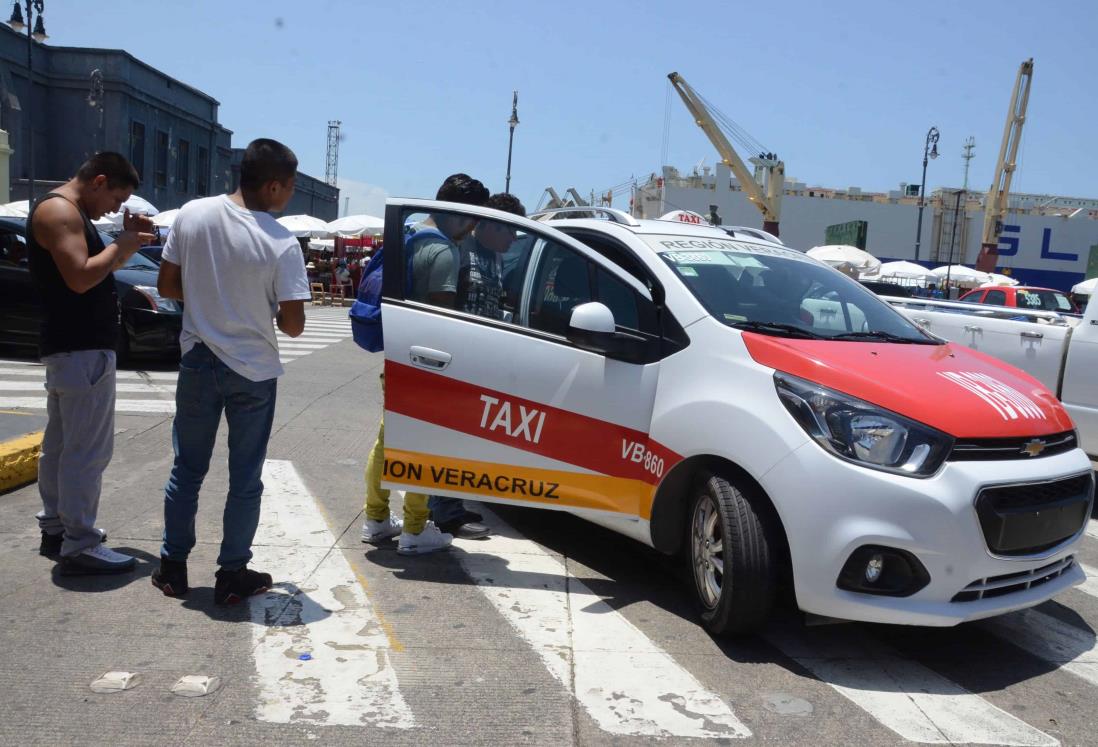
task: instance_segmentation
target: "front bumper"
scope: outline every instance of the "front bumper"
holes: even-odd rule
[[[1081,449],[1029,461],[949,462],[931,479],[915,479],[872,470],[841,461],[810,442],[791,453],[761,479],[764,488],[775,503],[788,535],[798,605],[807,612],[833,618],[896,624],[948,626],[1036,605],[1086,579],[1078,563],[1064,564],[1060,573],[1034,584],[1005,582],[1000,577],[1034,572],[1065,560],[1077,550],[1086,522],[1074,536],[1040,553],[1004,558],[991,554],[974,505],[981,488],[996,485],[1056,480],[1090,472],[1092,464]],[[847,558],[862,545],[877,545],[909,551],[924,565],[931,578],[929,584],[909,597],[887,597],[840,590],[835,583]],[[990,585],[1004,588],[994,594],[962,594],[966,591]]]
[[[137,308],[124,308],[122,319],[128,339],[131,353],[150,353],[172,355],[179,355],[179,338],[182,327],[182,313],[161,312]]]

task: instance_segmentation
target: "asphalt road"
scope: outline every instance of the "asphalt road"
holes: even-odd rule
[[[170,465],[171,370],[128,370],[120,379],[115,458],[105,477],[100,521],[114,547],[131,551],[142,560],[135,574],[109,578],[61,578],[50,560],[37,556],[36,486],[0,496],[0,653],[0,743],[9,744],[446,744],[679,744],[706,740],[747,745],[957,743],[1039,745],[1096,743],[1098,578],[1034,610],[946,630],[849,624],[806,628],[795,611],[785,607],[761,637],[714,640],[694,620],[679,564],[621,537],[564,514],[509,508],[488,512],[497,534],[432,556],[400,557],[393,544],[375,549],[359,542],[364,467],[380,411],[377,377],[382,358],[359,351],[349,339],[341,310],[310,309],[306,334],[283,349],[287,361],[265,473],[264,513],[252,564],[275,575],[276,589],[244,606],[216,608],[211,599],[226,480],[224,432],[202,494],[197,548],[190,562],[192,593],[184,600],[165,599],[147,581],[158,555],[163,487]],[[29,358],[0,360],[0,407],[38,410],[42,375]],[[170,689],[188,674],[219,678],[219,687],[204,697],[179,697]],[[137,674],[131,690],[94,693],[91,682],[113,670]],[[1087,536],[1077,559],[1098,568],[1098,539]]]

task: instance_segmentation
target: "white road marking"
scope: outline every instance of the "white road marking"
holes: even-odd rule
[[[1028,609],[984,621],[982,625],[999,637],[1039,658],[1092,684],[1098,685],[1098,654],[1095,650],[1096,644],[1095,633],[1066,623],[1050,615],[1033,609]]]
[[[1094,538],[1098,538],[1098,520],[1093,519],[1089,519],[1085,531],[1086,535]]]
[[[116,392],[160,394],[174,394],[175,384],[159,384],[143,382],[116,382]],[[45,391],[43,381],[20,381],[0,380],[0,391]]]
[[[862,637],[855,639],[852,632],[833,630],[821,632],[784,630],[766,634],[765,638],[842,695],[863,709],[884,726],[909,741],[936,744],[964,743],[1052,747],[1059,744],[1057,740],[918,663],[903,657],[892,649]]]
[[[172,371],[137,371],[121,370],[116,372],[116,379],[133,380],[174,381],[178,378],[178,372]],[[6,368],[12,361],[2,361],[5,367],[0,367],[0,375],[11,375],[21,377],[35,377],[43,380],[47,371],[44,366],[17,368]]]
[[[1075,588],[1093,597],[1098,597],[1098,569],[1081,563],[1079,565],[1085,573],[1087,578],[1083,584]]]
[[[285,342],[279,342],[279,350],[289,349],[310,350],[317,350],[325,348],[329,346],[328,344],[291,343]]]
[[[350,334],[341,335],[318,333],[307,333],[296,337],[292,337],[288,335],[276,335],[279,342],[295,340],[304,341],[312,341],[329,343],[337,342],[347,338]]]
[[[569,577],[561,562],[544,551],[520,553],[477,554],[474,546],[464,545],[470,551],[461,555],[461,563],[491,603],[540,657],[552,675],[569,690],[603,730],[618,735],[721,739],[750,737],[751,732],[720,697],[706,688],[644,634],[574,577]]]
[[[175,409],[174,400],[146,400],[116,399],[115,412],[134,413],[174,413]],[[0,396],[0,409],[26,409],[43,410],[47,409],[47,400],[45,396],[39,397],[10,397]]]
[[[314,499],[289,461],[268,460],[263,468],[264,502],[257,542],[267,546],[256,549],[256,567],[266,567],[276,579],[289,577],[297,582],[275,587],[269,594],[249,600],[252,616],[254,649],[259,695],[256,717],[265,722],[317,725],[377,726],[406,729],[415,726],[413,715],[400,692],[395,669],[389,660],[390,642],[364,591],[320,513]]]

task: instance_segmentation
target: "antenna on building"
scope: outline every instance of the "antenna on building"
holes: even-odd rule
[[[965,161],[964,172],[964,178],[963,189],[967,191],[970,162],[974,156],[973,152],[975,145],[974,137],[970,136],[964,140],[963,148],[964,152],[962,157]]]
[[[325,179],[326,183],[334,187],[337,186],[338,156],[340,136],[340,131],[341,121],[337,120],[330,120],[328,123],[328,130],[326,164]]]

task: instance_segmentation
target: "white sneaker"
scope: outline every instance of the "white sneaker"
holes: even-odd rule
[[[102,544],[85,549],[73,556],[62,556],[61,561],[61,575],[85,575],[119,573],[128,571],[134,568],[136,564],[135,558],[109,549]]]
[[[378,544],[402,533],[402,521],[388,517],[383,521],[375,521],[368,518],[364,521],[361,534],[361,541],[367,543]]]
[[[398,542],[398,553],[408,555],[429,553],[448,548],[451,544],[453,539],[452,535],[440,531],[432,521],[428,521],[420,534],[413,534],[406,532],[401,533]]]

